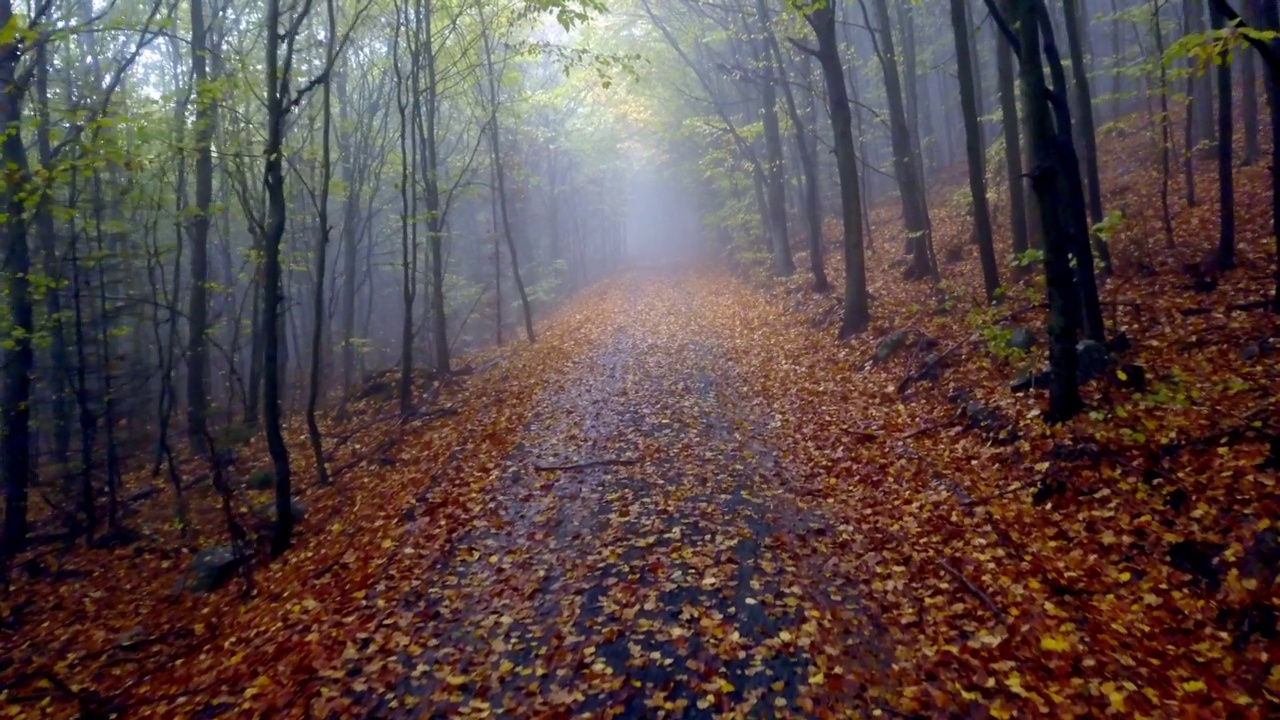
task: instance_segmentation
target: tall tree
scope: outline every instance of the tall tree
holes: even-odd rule
[[[1049,309],[1048,328],[1050,340],[1050,402],[1048,418],[1054,421],[1064,421],[1074,416],[1082,407],[1076,376],[1078,362],[1076,339],[1079,332],[1080,300],[1073,279],[1071,256],[1074,245],[1068,219],[1063,217],[1065,180],[1062,155],[1056,147],[1061,141],[1063,127],[1054,128],[1054,115],[1050,109],[1052,97],[1045,80],[1041,48],[1040,29],[1042,18],[1047,25],[1047,12],[1041,19],[1042,7],[1037,0],[1013,2],[1014,14],[1006,22],[992,0],[986,0],[990,12],[997,21],[1019,60],[1021,93],[1027,118],[1028,140],[1033,165],[1030,171],[1033,191],[1038,195],[1042,226],[1045,234],[1045,269]]]
[[[1191,105],[1191,138],[1193,147],[1206,154],[1212,154],[1215,141],[1212,79],[1206,74],[1194,71],[1189,80],[1190,84],[1189,101]],[[1184,12],[1186,19],[1187,34],[1197,36],[1206,32],[1205,7],[1205,0],[1184,0]]]
[[[776,81],[772,71],[773,63],[769,58],[770,52],[760,47],[763,43],[753,41],[751,45],[756,66],[769,68],[769,73],[759,84],[763,132],[765,145],[764,184],[769,216],[770,234],[774,252],[775,272],[783,276],[791,276],[796,269],[789,242],[786,209],[785,172],[780,126],[777,109]],[[766,13],[758,17],[761,30],[767,26],[768,17]]]
[[[0,243],[4,249],[3,263],[6,285],[10,342],[5,354],[4,391],[0,402],[3,418],[3,467],[5,486],[4,552],[7,558],[23,548],[27,538],[29,480],[32,469],[30,419],[31,377],[34,365],[34,313],[31,300],[31,261],[27,232],[28,226],[25,196],[32,180],[23,135],[23,109],[27,79],[19,74],[19,63],[22,57],[20,21],[10,0],[0,1],[0,83],[0,158],[3,162],[4,181],[0,186],[0,205],[5,213],[0,225]]]
[[[1226,269],[1235,268],[1235,217],[1233,167],[1233,120],[1231,68],[1229,51],[1224,46],[1216,60],[1218,101],[1217,150],[1219,185],[1220,232],[1217,253],[1217,263],[1220,268]],[[1210,3],[1210,16],[1212,29],[1216,32],[1224,30],[1227,24],[1221,9],[1217,3]]]
[[[1001,117],[1005,147],[1005,161],[1009,200],[1009,207],[1012,242],[1012,251],[1016,254],[1023,254],[1029,248],[1028,223],[1028,210],[1025,199],[1022,160],[1023,154],[1017,105],[1015,78],[1012,50],[1003,38],[996,37],[996,55]],[[1009,15],[1010,0],[1001,0],[1001,11]]]
[[[817,50],[805,50],[818,59],[826,86],[840,189],[845,279],[845,292],[840,337],[845,338],[865,331],[870,319],[862,231],[862,205],[852,129],[852,116],[839,53],[834,10],[825,3],[804,9],[806,20],[815,33],[818,45]]]
[[[1042,0],[1031,0],[1039,7],[1033,11],[1041,25],[1039,35],[1044,55],[1044,63],[1048,70],[1052,83],[1047,92],[1054,119],[1053,127],[1056,136],[1051,147],[1058,161],[1059,196],[1064,204],[1061,216],[1074,260],[1076,283],[1080,298],[1081,322],[1085,336],[1101,344],[1105,339],[1105,329],[1097,287],[1079,158],[1075,148],[1065,71],[1056,43],[1050,16]]]
[[[972,63],[973,55],[970,48],[969,25],[964,0],[950,0],[951,19],[955,41],[962,110],[965,132],[969,180],[974,226],[974,237],[979,248],[987,301],[995,301],[999,287],[998,269],[994,251],[990,214],[986,192],[985,171],[985,154],[983,146]]]
[[[912,278],[937,277],[937,269],[931,255],[932,241],[930,223],[921,182],[922,175],[916,168],[916,153],[913,148],[903,102],[902,86],[900,81],[887,0],[872,0],[876,10],[878,26],[872,35],[875,53],[883,70],[889,113],[889,121],[895,173],[901,193],[904,222],[908,237],[908,251],[911,257],[907,275]],[[872,26],[863,0],[859,0],[867,28]]]
[[[817,164],[809,135],[799,111],[790,82],[786,76],[786,68],[776,35],[770,23],[765,22],[763,26],[769,52],[769,82],[776,81],[782,90],[786,108],[795,139],[797,155],[801,169],[803,189],[803,205],[808,235],[809,264],[814,280],[813,288],[817,292],[827,292],[830,288],[823,263],[821,235],[822,225]],[[769,17],[765,0],[757,0],[757,9],[762,17]]]
[[[212,84],[208,69],[210,52],[203,0],[190,0],[190,8],[193,82],[195,87],[195,204],[191,211],[188,232],[191,249],[190,271],[191,277],[188,314],[187,383],[187,409],[188,437],[192,446],[203,451],[208,432],[209,362],[207,351],[209,266],[208,261],[208,240],[211,221],[210,213],[213,195],[213,157],[212,148],[217,114],[216,91]]]
[[[335,58],[336,14],[333,0],[326,0],[327,21],[325,65],[326,69],[321,86],[322,97],[321,150],[321,174],[316,203],[318,230],[315,248],[316,262],[313,306],[311,350],[307,402],[305,413],[309,440],[312,448],[319,484],[328,484],[330,480],[324,456],[322,438],[317,419],[317,410],[322,383],[322,354],[325,323],[325,285],[327,256],[331,229],[329,221],[329,200],[332,181],[332,72]]]
[[[1280,42],[1274,39],[1268,40],[1246,33],[1243,39],[1261,55],[1266,72],[1267,99],[1271,128],[1272,233],[1275,246],[1274,291],[1271,307],[1272,312],[1280,314]],[[1261,28],[1251,28],[1272,32],[1280,31],[1280,9],[1275,2],[1263,2],[1256,10]],[[1213,9],[1226,21],[1246,28],[1250,27],[1230,5],[1226,0],[1210,0]]]
[[[1170,113],[1168,69],[1164,61],[1159,61],[1157,69],[1159,93],[1159,109],[1158,124],[1160,128],[1161,202],[1162,222],[1166,239],[1166,246],[1172,247],[1174,243],[1172,216],[1169,199],[1171,179],[1172,121]],[[1152,28],[1157,56],[1163,59],[1165,52],[1165,43],[1160,16],[1162,4],[1161,0],[1152,0]]]
[[[1092,227],[1102,223],[1104,218],[1093,104],[1082,41],[1084,17],[1078,0],[1063,0],[1063,6],[1075,97],[1075,107],[1080,126],[1079,135],[1083,142],[1083,157],[1085,169],[1089,218]],[[1104,277],[1111,274],[1112,268],[1110,253],[1106,239],[1096,232],[1091,232],[1094,248]]]
[[[501,228],[509,256],[513,278],[521,304],[527,339],[530,343],[536,341],[529,298],[521,273],[519,259],[509,216],[506,188],[506,173],[502,156],[499,117],[500,106],[497,69],[494,62],[489,32],[481,12],[481,32],[487,75],[490,109],[490,120],[489,135],[491,147],[497,209],[501,220]],[[500,275],[495,277],[495,282],[500,283]],[[495,264],[500,261],[495,253]],[[497,286],[500,299],[500,284]],[[500,315],[498,322],[500,328]]]

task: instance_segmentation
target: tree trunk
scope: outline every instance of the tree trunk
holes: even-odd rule
[[[280,362],[280,327],[282,296],[281,241],[285,232],[286,210],[282,153],[286,110],[289,91],[288,79],[282,75],[280,59],[280,0],[267,0],[266,84],[267,88],[267,143],[264,150],[265,160],[264,181],[267,197],[267,223],[264,231],[262,330],[264,338],[263,387],[263,419],[269,453],[275,469],[275,500],[276,518],[271,544],[272,556],[278,556],[290,547],[294,520],[292,513],[289,454],[281,431]]]
[[[916,165],[920,172],[931,171],[935,168],[934,162],[924,163],[923,148],[920,125],[921,121],[919,106],[919,90],[920,78],[918,70],[918,57],[913,9],[910,2],[896,4],[896,13],[903,39],[902,66],[904,79],[903,88],[905,111],[911,139],[911,145],[914,149]]]
[[[1059,196],[1064,204],[1064,212],[1060,215],[1071,243],[1070,247],[1076,261],[1075,275],[1080,298],[1082,327],[1087,337],[1101,344],[1105,339],[1105,330],[1096,283],[1079,159],[1074,144],[1065,73],[1049,19],[1043,0],[1033,0],[1038,7],[1037,13],[1041,23],[1040,30],[1045,58],[1053,83],[1048,92],[1055,118],[1055,136],[1054,150],[1058,157],[1058,179],[1061,184]]]
[[[969,58],[972,75],[976,115],[979,120],[979,143],[984,155],[987,145],[985,126],[982,120],[984,116],[984,99],[980,45],[974,40],[975,28],[971,4],[975,0],[965,0],[964,4],[965,20]]]
[[[1240,84],[1242,88],[1241,97],[1241,108],[1243,140],[1243,155],[1241,159],[1242,167],[1255,165],[1261,153],[1259,138],[1257,58],[1253,52],[1242,52],[1239,58],[1241,73]],[[1258,17],[1254,10],[1255,0],[1245,0],[1241,15],[1250,26],[1258,26]]]
[[[433,6],[429,3],[418,2],[418,17],[423,32],[418,46],[426,67],[426,85],[423,89],[424,103],[415,103],[420,119],[419,129],[422,154],[427,219],[428,245],[431,267],[429,300],[430,304],[431,334],[435,371],[443,375],[450,373],[450,352],[444,296],[444,257],[443,248],[444,220],[439,187],[439,161],[437,135],[437,121],[439,114],[439,100],[433,28]],[[425,130],[421,123],[421,115],[425,109]]]
[[[1017,106],[1012,51],[1004,39],[996,36],[996,55],[1003,134],[1005,145],[1005,158],[1008,187],[1012,242],[1012,251],[1016,256],[1025,253],[1029,246],[1028,229],[1028,213],[1025,200],[1021,139]],[[1010,0],[1002,0],[1003,12],[1009,17]]]
[[[1066,18],[1065,22],[1076,98],[1076,110],[1080,127],[1079,133],[1083,143],[1090,231],[1094,250],[1099,260],[1101,273],[1105,277],[1112,273],[1112,263],[1106,239],[1091,229],[1104,221],[1092,98],[1085,64],[1082,37],[1084,30],[1079,0],[1063,0],[1063,7]]]
[[[765,22],[764,27],[771,57],[771,79],[776,79],[783,91],[785,104],[795,137],[796,147],[802,173],[802,198],[807,228],[810,271],[814,278],[814,291],[825,293],[831,288],[823,265],[821,238],[822,221],[821,217],[817,169],[814,151],[806,132],[805,124],[800,115],[791,86],[786,77],[786,70],[776,35],[769,24]],[[762,17],[767,17],[767,9],[763,0],[757,0],[757,6]]]
[[[1231,66],[1229,52],[1223,51],[1217,59],[1218,137],[1217,150],[1220,204],[1220,230],[1217,257],[1218,266],[1222,269],[1235,268],[1235,217],[1232,157],[1234,135],[1233,131]],[[1210,15],[1212,27],[1215,31],[1223,30],[1227,24],[1221,12],[1211,2]]]
[[[785,171],[779,121],[777,113],[777,95],[772,76],[761,85],[762,120],[765,145],[765,193],[768,209],[769,228],[774,257],[775,272],[781,276],[791,276],[796,270],[789,243],[786,212]],[[766,61],[757,50],[755,59],[758,66]],[[767,21],[761,18],[762,25]]]
[[[1192,60],[1192,74],[1189,79],[1193,126],[1192,135],[1193,147],[1207,155],[1213,155],[1215,142],[1212,80],[1208,73],[1201,72],[1194,66],[1196,61]],[[1204,0],[1184,0],[1184,10],[1187,20],[1187,33],[1192,34],[1200,34],[1206,32]]]
[[[358,229],[360,218],[360,188],[356,178],[354,153],[347,125],[348,121],[347,96],[345,89],[346,73],[338,73],[335,78],[338,97],[339,117],[338,127],[342,176],[346,191],[346,196],[343,209],[342,241],[343,265],[343,283],[341,316],[342,338],[342,385],[344,406],[350,396],[355,382],[356,348],[355,320],[356,314]]]
[[[1038,206],[1045,235],[1045,266],[1049,307],[1048,330],[1050,338],[1050,405],[1047,417],[1052,421],[1066,421],[1081,409],[1077,380],[1076,337],[1078,333],[1079,302],[1070,265],[1072,241],[1060,211],[1063,206],[1060,155],[1055,150],[1055,137],[1041,59],[1037,2],[1017,2],[1012,5],[1018,12],[1015,19],[1020,49],[1020,84],[1029,133],[1027,138],[1032,160],[1031,174],[1032,188],[1039,198]]]
[[[1195,75],[1197,71],[1195,60],[1191,60],[1186,81],[1184,107],[1184,128],[1183,141],[1184,145],[1183,164],[1183,171],[1186,203],[1188,208],[1197,207],[1196,187],[1194,169],[1194,155],[1196,144],[1195,102],[1193,98],[1197,83]],[[1190,32],[1190,17],[1187,13],[1183,15],[1183,27],[1184,35]]]
[[[4,555],[9,558],[25,546],[28,528],[28,485],[31,467],[30,399],[34,355],[31,340],[34,333],[34,316],[30,296],[31,259],[28,245],[25,195],[31,180],[26,150],[21,134],[23,89],[16,84],[19,49],[14,43],[21,33],[6,33],[7,42],[0,43],[0,129],[4,130],[0,144],[0,157],[3,161],[4,182],[0,184],[0,204],[6,216],[0,222],[0,243],[3,247],[11,346],[6,352],[4,372],[4,392],[0,400],[0,412],[3,416],[3,466],[5,487]],[[10,0],[0,0],[0,28],[11,28],[17,21]]]
[[[514,282],[520,299],[527,339],[531,344],[535,341],[535,337],[530,304],[520,269],[516,246],[508,209],[506,192],[505,173],[500,144],[499,109],[499,96],[491,45],[487,30],[481,29],[487,69],[487,78],[490,97],[490,137],[496,184],[497,203],[500,214],[502,231],[508,251]]]
[[[322,439],[317,420],[317,407],[322,385],[322,360],[324,327],[326,323],[325,306],[325,282],[327,270],[327,251],[330,239],[329,200],[332,171],[331,155],[332,107],[331,76],[327,75],[322,83],[321,178],[317,208],[318,231],[316,245],[316,275],[313,299],[313,320],[306,415],[309,441],[313,452],[319,485],[328,485],[330,480],[324,457]],[[326,65],[332,68],[335,51],[336,18],[333,0],[327,0],[326,5],[328,24],[326,42]]]
[[[1117,0],[1110,0],[1110,11],[1113,19],[1110,24],[1111,56],[1111,120],[1120,119],[1125,107],[1123,100],[1123,79],[1125,60],[1122,39],[1122,33],[1123,25]]]
[[[1161,201],[1162,223],[1166,240],[1166,246],[1172,248],[1174,244],[1173,229],[1169,199],[1171,179],[1172,131],[1169,103],[1169,88],[1167,66],[1163,62],[1158,65],[1160,115],[1159,121],[1161,146],[1160,151],[1161,173]],[[1153,33],[1157,55],[1163,57],[1166,49],[1160,19],[1161,0],[1152,0]]]
[[[405,23],[397,21],[394,30],[392,56],[396,87],[396,98],[400,130],[400,212],[403,319],[401,331],[400,366],[398,393],[400,418],[406,418],[412,409],[412,375],[414,338],[413,311],[416,303],[418,254],[416,189],[417,137],[409,111],[409,99],[405,92],[403,75],[400,64],[400,33]],[[411,95],[417,97],[417,83],[413,81]],[[410,69],[410,75],[416,77],[416,67]]]
[[[955,39],[961,103],[965,132],[969,179],[976,241],[979,247],[986,295],[989,302],[996,300],[999,287],[998,269],[994,252],[989,208],[986,195],[985,172],[985,156],[976,98],[972,60],[974,56],[970,48],[969,26],[964,0],[950,0],[951,18]]]
[[[869,323],[869,300],[866,284],[864,251],[862,241],[862,205],[852,129],[852,119],[836,34],[835,15],[830,6],[820,6],[805,16],[814,31],[818,42],[817,56],[822,70],[827,90],[835,153],[840,186],[845,277],[845,292],[840,338],[846,338],[864,331]]]
[[[915,155],[907,122],[892,35],[887,0],[873,0],[877,13],[879,26],[875,51],[884,72],[890,119],[891,143],[893,147],[894,165],[902,198],[903,214],[912,260],[907,272],[910,278],[937,277],[937,269],[932,260],[930,250],[932,243],[923,189],[920,185],[921,174],[917,171],[914,161]],[[870,25],[863,6],[865,22]]]
[[[202,0],[190,0],[193,82],[195,86],[195,201],[188,230],[191,247],[191,286],[188,309],[187,388],[187,431],[190,444],[199,453],[206,453],[207,422],[209,387],[209,364],[206,346],[208,331],[208,240],[213,187],[212,146],[217,109],[208,71],[208,42]]]
[[[63,276],[59,263],[51,187],[42,187],[34,209],[34,223],[40,246],[42,270],[52,287],[45,293],[45,307],[50,337],[50,363],[55,370],[49,377],[53,421],[53,461],[63,473],[69,460],[72,424],[71,405],[65,371],[72,365],[62,314],[62,294],[58,288]],[[54,163],[49,112],[47,44],[40,44],[37,49],[35,75],[37,91],[37,147],[41,168],[51,168]]]

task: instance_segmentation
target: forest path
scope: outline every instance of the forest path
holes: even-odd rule
[[[398,665],[416,668],[396,689],[397,701],[374,701],[376,717],[533,716],[710,717],[730,710],[749,716],[812,716],[826,708],[836,715],[861,715],[868,707],[863,679],[882,674],[888,651],[867,615],[854,582],[805,548],[834,533],[821,512],[799,505],[770,445],[768,417],[754,417],[737,393],[736,370],[724,348],[731,323],[716,314],[733,308],[713,284],[652,278],[619,284],[596,310],[608,319],[591,352],[569,361],[545,388],[483,516],[397,601],[399,614],[413,617]],[[553,471],[551,466],[608,463]],[[433,522],[426,508],[414,522]]]

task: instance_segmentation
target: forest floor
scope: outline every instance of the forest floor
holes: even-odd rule
[[[1264,311],[1231,309],[1266,297],[1271,287],[1265,168],[1246,169],[1238,179],[1241,266],[1209,293],[1196,292],[1181,266],[1203,257],[1217,239],[1214,202],[1177,212],[1173,250],[1166,248],[1142,143],[1121,136],[1107,141],[1109,204],[1128,208],[1113,234],[1118,274],[1104,285],[1110,334],[1130,341],[1108,372],[1085,387],[1086,413],[1064,426],[1045,425],[1040,393],[1012,394],[1010,380],[1043,363],[1043,341],[1026,353],[1007,347],[1014,325],[1041,326],[1037,280],[1013,284],[1003,306],[983,308],[962,203],[934,202],[939,257],[960,251],[939,289],[902,282],[886,249],[901,245],[893,206],[876,211],[872,329],[849,343],[833,342],[840,298],[808,292],[805,280],[747,280],[711,270],[625,273],[586,291],[545,322],[538,343],[479,355],[470,374],[419,391],[436,398],[427,411],[401,423],[375,381],[347,420],[329,427],[335,483],[316,487],[301,432],[291,436],[306,513],[293,549],[277,562],[253,562],[252,593],[241,576],[208,596],[174,591],[195,548],[225,541],[216,496],[189,463],[192,526],[183,537],[173,525],[169,486],[144,474],[128,479],[131,494],[157,490],[128,520],[140,537],[114,547],[37,550],[14,568],[12,588],[0,601],[0,716],[269,717],[861,716],[875,715],[1273,717],[1280,711],[1279,493],[1276,486],[1280,321]],[[257,440],[240,452],[233,479],[240,518],[270,496],[247,480],[267,463]]]

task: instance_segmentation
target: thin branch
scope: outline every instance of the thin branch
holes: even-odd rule
[[[639,464],[640,460],[632,458],[623,458],[619,459],[607,459],[573,464],[553,465],[535,465],[534,469],[539,472],[550,472],[574,470],[605,466],[631,466]]]

